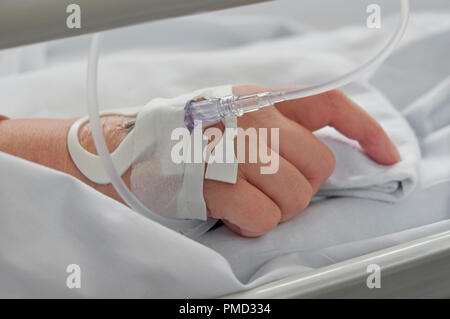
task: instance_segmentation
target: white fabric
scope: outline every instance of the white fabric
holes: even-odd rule
[[[419,164],[419,185],[410,196],[396,204],[357,198],[335,198],[315,202],[293,219],[261,238],[244,240],[222,227],[209,233],[198,243],[160,226],[69,176],[4,154],[0,154],[0,297],[215,297],[253,287],[286,276],[424,236],[450,229],[449,195],[450,191],[449,150],[450,131],[448,122],[431,121],[426,131],[417,131],[426,120],[419,109],[407,112],[407,119],[418,136],[422,154]],[[288,83],[303,83],[316,66],[332,73],[359,61],[334,55],[342,48],[342,39],[347,39],[353,57],[371,41],[366,37],[357,37],[358,31],[350,27],[311,35],[328,47],[299,68],[299,52],[309,52],[299,41],[304,27],[297,22],[331,21],[340,10],[324,19],[322,10],[342,7],[333,0],[316,13],[293,19],[270,19],[262,14],[253,14],[256,7],[242,12],[242,20],[194,17],[183,20],[181,25],[173,20],[150,26],[136,27],[138,43],[143,44],[141,36],[164,34],[161,45],[174,43],[172,36],[178,35],[177,42],[187,45],[205,43],[210,46],[203,51],[178,54],[169,49],[157,54],[152,48],[141,54],[125,51],[100,63],[101,104],[109,108],[142,105],[156,96],[172,96],[198,88],[225,83],[239,83],[228,79],[228,75],[237,75],[241,83],[271,83],[281,80]],[[450,102],[444,85],[439,89],[450,73],[449,56],[450,9],[446,0],[434,11],[413,13],[405,42],[370,80],[399,110],[407,110],[409,105],[430,94],[429,114],[440,114],[437,119],[448,118]],[[45,44],[46,69],[39,69],[39,64],[16,67],[25,73],[12,73],[0,79],[0,113],[13,117],[83,116],[86,112],[85,73],[87,38],[83,37]],[[73,263],[79,264],[82,271],[82,289],[67,289],[65,267]],[[437,1],[412,0],[413,9],[420,7],[432,10]],[[268,3],[270,18],[283,10],[284,1]],[[220,55],[224,62],[219,64],[213,48],[229,48]],[[297,7],[288,14],[301,14],[308,10]],[[244,44],[250,41],[259,42],[256,49]],[[132,36],[120,38],[119,47]],[[357,91],[349,91],[352,98],[358,98]],[[186,35],[190,29],[194,31],[192,38]],[[211,66],[224,72],[211,72]],[[354,20],[361,21],[361,12]]]
[[[335,170],[328,180],[323,184],[317,194],[319,196],[339,196],[364,198],[396,202],[408,196],[414,189],[418,181],[418,165],[420,158],[420,150],[417,138],[404,117],[380,94],[375,90],[367,86],[358,86],[358,93],[351,93],[351,89],[355,90],[355,84],[346,89],[348,93],[352,94],[352,98],[374,118],[379,122],[399,151],[402,160],[397,164],[390,166],[380,165],[364,154],[360,146],[356,141],[348,139],[331,127],[326,127],[316,132],[316,136],[332,150],[336,159],[336,165]]]

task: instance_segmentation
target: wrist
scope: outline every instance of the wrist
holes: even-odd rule
[[[109,151],[111,153],[120,145],[129,132],[129,127],[127,124],[136,117],[120,115],[108,115],[101,117],[101,126],[102,126],[106,144]],[[111,184],[99,184],[92,181],[81,173],[70,157],[71,165],[76,171],[76,177],[80,179],[97,190],[112,198],[122,202],[121,198],[115,191]],[[90,123],[87,122],[81,126],[78,131],[78,140],[81,146],[87,151],[93,154],[97,155],[97,152],[92,134]],[[122,176],[125,183],[129,188],[131,170],[129,168]]]
[[[107,116],[101,117],[101,123],[106,144],[108,148],[109,152],[113,152],[121,143],[128,133],[127,125],[126,124],[130,121],[134,119],[134,117],[131,117],[119,115],[111,115]],[[93,154],[97,154],[95,144],[93,139],[92,132],[89,122],[88,122],[81,126],[78,132],[78,138],[81,146],[89,152]]]

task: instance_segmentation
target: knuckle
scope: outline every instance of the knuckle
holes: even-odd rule
[[[338,89],[333,89],[335,90],[331,90],[324,93],[328,100],[329,100],[329,104],[333,109],[336,108],[344,104],[341,102],[345,101],[346,97],[346,96],[342,90]]]
[[[286,197],[285,201],[282,204],[282,220],[280,221],[285,221],[291,218],[306,208],[309,204],[312,198],[313,194],[313,190],[311,185],[305,179],[298,176],[294,180],[290,182],[289,187],[289,192]]]
[[[323,180],[325,180],[329,178],[333,173],[335,169],[336,165],[336,158],[333,152],[327,147],[326,148],[325,155],[321,163],[321,171]]]
[[[322,183],[330,177],[333,173],[335,169],[336,165],[336,159],[333,151],[323,144],[319,154],[316,158],[315,161],[308,171],[307,176],[310,181],[314,181]]]
[[[261,230],[263,234],[273,229],[279,224],[281,217],[281,212],[279,208],[275,205],[270,205],[274,207],[268,209],[271,211],[269,211],[260,218],[261,221],[260,226],[260,232]]]
[[[266,199],[267,200],[243,201],[238,209],[239,213],[244,218],[240,218],[241,222],[239,226],[240,228],[240,233],[246,236],[250,234],[253,236],[259,236],[275,228],[281,220],[281,213],[280,208],[271,201]]]
[[[249,230],[252,232],[259,233],[263,234],[273,229],[277,226],[280,221],[281,216],[281,212],[279,208],[275,204],[271,203],[262,203],[256,207],[254,213],[257,214],[258,218],[256,218],[255,229]]]

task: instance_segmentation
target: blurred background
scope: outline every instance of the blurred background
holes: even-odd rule
[[[278,87],[296,84],[309,85],[321,83],[350,71],[374,55],[387,41],[394,32],[399,20],[399,1],[385,0],[275,0],[241,7],[136,25],[104,32],[101,47],[99,86],[102,107],[107,109],[145,104],[154,97],[170,97],[203,87],[227,84],[255,84]],[[6,104],[0,111],[9,116],[80,116],[86,113],[85,83],[90,34],[0,51],[0,94]],[[450,66],[445,56],[449,51],[449,34],[440,32],[450,24],[450,2],[446,0],[412,0],[410,25],[401,45],[405,46],[418,39],[439,33],[444,41],[434,41],[432,46],[417,48],[412,62],[403,60],[402,75],[391,68],[386,70],[387,63],[380,71],[389,72],[391,81],[372,79],[388,95],[401,97],[407,103],[407,97],[401,89],[401,81],[413,63],[429,64],[432,75],[449,74]],[[367,6],[374,3],[381,7],[381,28],[367,28]],[[433,87],[433,79],[427,78],[429,87]],[[401,91],[391,91],[393,84]],[[435,61],[443,61],[439,66]],[[421,71],[421,77],[427,76]]]

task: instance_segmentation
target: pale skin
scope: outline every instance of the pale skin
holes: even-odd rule
[[[379,124],[338,89],[314,96],[277,104],[273,107],[246,114],[238,119],[238,126],[244,128],[279,128],[280,139],[279,146],[279,169],[276,174],[264,175],[260,174],[261,163],[239,163],[237,183],[231,184],[210,180],[204,180],[204,197],[210,216],[221,219],[231,230],[245,237],[255,237],[260,236],[293,217],[307,207],[312,197],[331,174],[335,166],[335,159],[331,150],[311,133],[325,126],[332,126],[346,136],[358,141],[367,156],[382,165],[393,165],[401,159],[396,148]],[[77,168],[71,159],[67,149],[67,134],[70,127],[76,119],[4,119],[0,118],[0,150],[25,159],[72,175],[99,191],[117,200],[121,200],[111,185],[99,185],[88,180]],[[108,148],[112,151],[118,146],[127,133],[122,126],[132,118],[120,116],[106,116],[102,121]],[[78,135],[81,145],[90,152],[96,153],[88,123],[81,128]],[[254,86],[238,86],[233,88],[234,93],[240,95],[266,91],[271,89]],[[122,177],[129,186],[130,180],[130,169]]]

